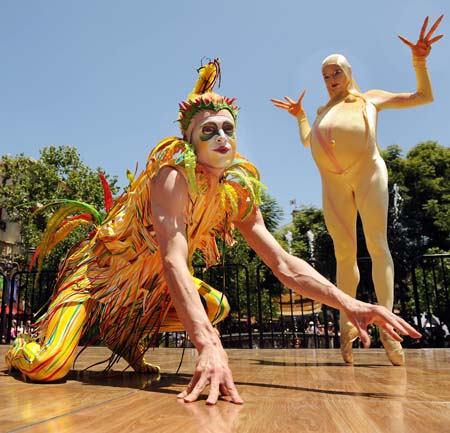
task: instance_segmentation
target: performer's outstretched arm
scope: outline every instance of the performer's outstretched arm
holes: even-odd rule
[[[401,337],[393,330],[395,329],[402,334],[418,339],[421,335],[405,321],[382,306],[368,304],[357,300],[345,294],[304,261],[287,253],[279,244],[265,227],[261,213],[258,209],[244,221],[236,222],[236,225],[249,244],[272,270],[279,280],[288,287],[303,295],[344,311],[355,326],[365,347],[370,347],[370,338],[367,331],[367,326],[372,323],[384,328],[396,341],[402,341]]]
[[[218,334],[210,322],[201,301],[188,266],[188,245],[186,237],[186,212],[189,200],[187,183],[184,177],[175,169],[166,167],[162,169],[152,182],[151,210],[153,218],[154,228],[159,244],[164,273],[178,317],[185,327],[193,343],[199,352],[195,373],[187,389],[177,396],[187,402],[195,401],[206,387],[210,384],[210,390],[206,404],[215,404],[220,394],[229,396],[234,403],[243,403],[234,384],[226,353],[223,348]]]
[[[279,100],[275,99],[270,99],[276,107],[286,110],[297,119],[301,141],[305,147],[310,147],[310,136],[311,130],[309,122],[306,113],[303,108],[302,103],[306,90],[304,90],[297,101],[292,100],[289,96],[285,96],[286,101]]]
[[[393,108],[407,108],[431,103],[434,99],[432,89],[431,81],[427,70],[426,59],[430,52],[433,44],[442,38],[443,35],[432,37],[443,18],[442,14],[427,32],[428,17],[426,17],[422,26],[419,38],[415,44],[402,36],[399,36],[400,40],[410,47],[412,52],[412,61],[416,76],[417,87],[415,93],[392,93],[380,90],[372,90],[365,93],[366,98],[375,105],[379,110]]]

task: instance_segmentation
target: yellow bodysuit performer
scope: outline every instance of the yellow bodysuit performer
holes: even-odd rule
[[[47,312],[39,322],[39,337],[34,341],[24,337],[15,340],[6,357],[7,365],[32,380],[51,381],[64,377],[71,368],[80,337],[93,326],[98,327],[100,337],[113,352],[110,366],[117,357],[124,357],[137,372],[146,373],[160,370],[144,361],[145,351],[157,342],[158,333],[185,329],[198,352],[195,372],[186,389],[177,396],[187,402],[195,401],[206,387],[211,386],[206,404],[215,404],[220,395],[226,395],[230,401],[239,404],[243,402],[236,388],[220,338],[213,325],[227,316],[229,309],[225,296],[192,276],[192,259],[195,251],[200,250],[207,265],[217,263],[219,256],[216,237],[232,244],[235,226],[283,284],[304,295],[342,310],[357,329],[365,346],[371,344],[366,328],[369,323],[376,323],[398,341],[402,339],[395,331],[417,338],[421,335],[404,321],[383,307],[363,303],[343,293],[305,262],[285,252],[266,228],[258,206],[261,183],[256,168],[236,152],[236,125],[237,109],[234,100],[211,92],[220,72],[219,62],[215,60],[200,68],[198,81],[188,98],[180,104],[179,115],[182,137],[169,137],[160,142],[148,156],[146,168],[112,207],[104,220],[87,204],[68,201],[54,213],[40,245],[41,255],[48,251],[77,223],[95,221],[95,228],[90,237],[71,250],[61,267],[54,294]]]
[[[443,17],[441,16],[427,33],[428,16],[423,24],[419,39],[415,45],[401,36],[398,37],[412,49],[414,67],[417,81],[416,93],[391,93],[380,90],[371,90],[364,93],[360,92],[353,78],[351,66],[345,57],[339,54],[330,55],[322,63],[322,73],[330,98],[326,105],[318,109],[317,116],[311,128],[302,105],[305,90],[296,102],[285,96],[286,101],[272,99],[274,105],[287,111],[297,118],[302,143],[310,149],[321,175],[323,210],[327,228],[333,240],[337,267],[337,287],[355,298],[359,279],[359,272],[357,264],[356,219],[359,212],[363,227],[367,247],[372,260],[372,275],[378,303],[391,310],[393,306],[393,293],[394,273],[393,264],[387,241],[388,179],[386,165],[380,154],[376,140],[377,119],[379,111],[390,108],[407,108],[433,102],[432,88],[426,66],[426,59],[433,43],[440,39],[442,35],[431,38]],[[344,361],[353,363],[352,344],[359,334],[345,314],[341,314],[340,324],[341,338],[341,350]],[[401,345],[381,329],[380,338],[392,364],[401,365],[405,362]]]

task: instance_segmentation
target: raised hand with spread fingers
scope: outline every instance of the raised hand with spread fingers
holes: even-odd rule
[[[302,102],[306,92],[306,90],[304,90],[299,97],[297,101],[292,100],[290,97],[286,96],[284,97],[287,102],[281,100],[275,99],[270,99],[276,107],[286,110],[292,115],[296,117],[300,115],[304,115],[305,113],[302,106]]]
[[[404,43],[411,48],[413,55],[417,57],[426,58],[429,54],[431,50],[433,44],[441,39],[445,35],[440,35],[432,37],[434,33],[443,19],[444,15],[441,15],[432,26],[427,33],[427,28],[429,20],[428,15],[425,19],[420,32],[419,38],[415,44],[410,41],[404,37],[400,35],[397,37]]]

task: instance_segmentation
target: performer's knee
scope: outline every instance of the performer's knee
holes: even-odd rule
[[[340,246],[335,245],[335,255],[336,261],[339,265],[346,266],[353,266],[356,262],[357,253],[356,246],[349,244],[344,245],[338,245]]]
[[[222,293],[216,290],[204,282],[200,280],[195,278],[194,280],[198,289],[201,300],[210,321],[215,324],[221,321],[226,318],[230,311],[230,307],[226,296]]]
[[[379,234],[381,235],[375,236],[366,237],[366,242],[367,248],[369,253],[372,258],[379,257],[387,256],[390,254],[388,245],[387,240],[385,235]]]
[[[221,321],[225,319],[228,315],[230,311],[230,307],[227,299],[225,295],[221,294],[222,296],[219,304],[216,304],[213,306],[214,310],[208,316],[213,324],[219,323]]]

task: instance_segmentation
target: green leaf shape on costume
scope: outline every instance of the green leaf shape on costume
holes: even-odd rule
[[[238,213],[238,196],[236,190],[230,184],[226,183],[223,186],[223,190],[226,197],[229,201],[232,207],[233,211],[233,215],[237,215]]]
[[[250,214],[252,210],[254,205],[258,205],[261,204],[261,188],[266,189],[266,186],[254,176],[254,174],[248,169],[239,164],[232,164],[233,170],[227,170],[227,177],[234,177],[241,182],[250,195],[251,201],[248,206],[243,217],[243,219],[247,218]]]
[[[193,146],[189,143],[185,143],[185,150],[176,161],[176,165],[184,162],[184,166],[186,170],[188,181],[194,192],[198,194],[198,186],[196,180],[195,171],[197,159]]]

